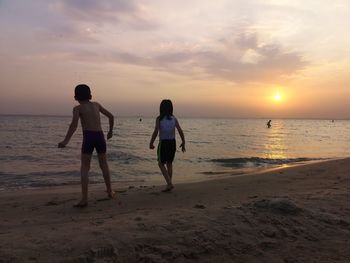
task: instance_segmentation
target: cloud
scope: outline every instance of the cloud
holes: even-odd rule
[[[101,0],[97,1],[89,0],[55,0],[46,4],[42,3],[34,7],[28,6],[30,16],[26,14],[17,16],[21,17],[25,16],[27,20],[23,27],[29,22],[28,30],[32,31],[37,38],[41,41],[48,41],[49,44],[54,43],[64,43],[64,45],[79,44],[86,44],[101,43],[101,39],[106,39],[106,36],[111,33],[115,35],[119,32],[124,32],[137,33],[141,31],[148,31],[153,30],[159,27],[149,8],[142,5],[138,2],[134,0]]]
[[[181,75],[206,78],[214,78],[224,79],[238,83],[272,81],[281,77],[293,75],[307,66],[308,62],[304,60],[300,53],[291,51],[283,50],[283,47],[277,44],[273,44],[259,43],[257,32],[246,34],[243,32],[234,37],[212,41],[210,45],[206,46],[194,45],[179,42],[175,43],[159,44],[158,47],[145,55],[123,51],[117,50],[110,53],[96,54],[98,53],[88,54],[84,53],[76,54],[75,59],[80,59],[98,61],[96,60],[104,61],[148,67],[158,71],[165,71]]]
[[[29,36],[30,40],[16,42],[26,56],[42,58],[59,57],[69,58],[74,61],[82,61],[94,64],[113,63],[141,66],[157,71],[163,71],[198,79],[223,79],[238,83],[272,81],[279,78],[292,75],[305,68],[308,64],[301,53],[289,50],[279,43],[274,43],[261,37],[265,32],[262,26],[253,21],[249,20],[238,23],[225,20],[219,23],[220,26],[203,31],[198,30],[202,28],[208,28],[201,22],[208,23],[201,18],[194,25],[184,20],[181,26],[177,28],[178,21],[164,19],[157,10],[155,5],[143,6],[140,1],[132,0],[53,0],[50,4],[41,6],[43,2],[31,7],[30,15],[18,27]],[[25,33],[15,34],[8,29],[8,34],[19,40],[25,39]],[[16,17],[25,17],[25,13]],[[148,30],[154,30],[151,35]],[[221,16],[216,19],[221,21]]]
[[[87,43],[98,43],[99,41],[98,39],[99,29],[92,27],[87,27],[71,26],[65,23],[60,24],[55,24],[45,28],[41,28],[36,30],[36,36],[41,40],[55,42],[63,42],[68,43],[66,42]]]
[[[142,5],[137,0],[101,0],[97,1],[93,0],[65,0],[61,1],[57,1],[53,6],[56,8],[71,20],[96,24],[112,23],[116,25],[121,24],[126,25],[135,30],[151,30],[158,27],[157,23],[153,21],[148,12],[146,7]]]

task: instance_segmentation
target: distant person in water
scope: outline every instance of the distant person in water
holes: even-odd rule
[[[271,125],[271,121],[270,119],[267,123],[267,127],[269,128],[273,125]]]
[[[92,97],[90,89],[86,84],[81,84],[75,87],[75,98],[79,103],[80,105],[73,107],[73,117],[70,125],[64,140],[57,145],[60,149],[67,145],[77,128],[79,119],[80,119],[83,132],[83,140],[81,152],[81,175],[82,197],[81,201],[75,206],[78,207],[85,207],[88,203],[88,172],[89,172],[92,154],[94,149],[96,149],[100,167],[102,171],[107,190],[108,197],[112,199],[115,195],[111,188],[110,174],[106,156],[106,143],[101,125],[100,114],[101,113],[108,117],[109,121],[109,131],[106,138],[109,139],[113,136],[114,116],[97,102],[90,101]]]
[[[173,168],[173,162],[176,150],[175,129],[176,128],[180,135],[182,142],[180,146],[182,152],[186,152],[185,143],[185,139],[184,134],[177,119],[173,114],[173,106],[171,100],[163,100],[160,105],[160,115],[156,119],[154,131],[151,138],[149,146],[150,149],[154,149],[154,143],[159,131],[159,141],[157,153],[158,155],[158,164],[161,171],[166,181],[167,185],[163,191],[166,192],[171,191],[174,187],[172,182]]]

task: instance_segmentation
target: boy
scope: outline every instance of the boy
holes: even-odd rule
[[[115,194],[111,188],[110,174],[106,156],[106,143],[101,126],[100,116],[100,112],[109,118],[109,131],[106,138],[109,139],[113,136],[114,116],[97,102],[91,102],[91,97],[92,98],[90,89],[86,84],[81,84],[75,87],[75,98],[79,103],[80,105],[73,107],[73,117],[65,138],[65,139],[57,145],[60,149],[66,146],[77,128],[79,118],[80,118],[83,134],[83,140],[81,154],[81,175],[82,197],[81,201],[74,206],[79,207],[86,207],[88,202],[88,174],[90,167],[91,159],[94,148],[96,148],[100,167],[102,171],[107,190],[108,197],[113,198]]]

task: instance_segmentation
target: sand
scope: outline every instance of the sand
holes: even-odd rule
[[[114,189],[119,193],[115,200],[105,200],[104,185],[95,185],[90,187],[88,208],[78,209],[73,207],[80,197],[80,186],[75,186],[6,192],[0,193],[0,262],[270,262],[283,262],[287,263],[306,262],[350,262],[350,159],[340,159],[294,167],[284,168],[262,173],[189,184],[178,184],[172,193],[162,193],[163,186],[152,186],[119,188],[114,184]]]

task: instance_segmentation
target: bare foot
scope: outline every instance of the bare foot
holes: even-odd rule
[[[87,205],[87,201],[81,200],[80,202],[74,205],[74,207],[81,208],[87,207],[88,203]]]
[[[113,191],[109,192],[108,193],[108,197],[109,199],[113,199],[116,198],[116,193]]]
[[[161,192],[169,192],[175,187],[173,185],[169,185]]]

